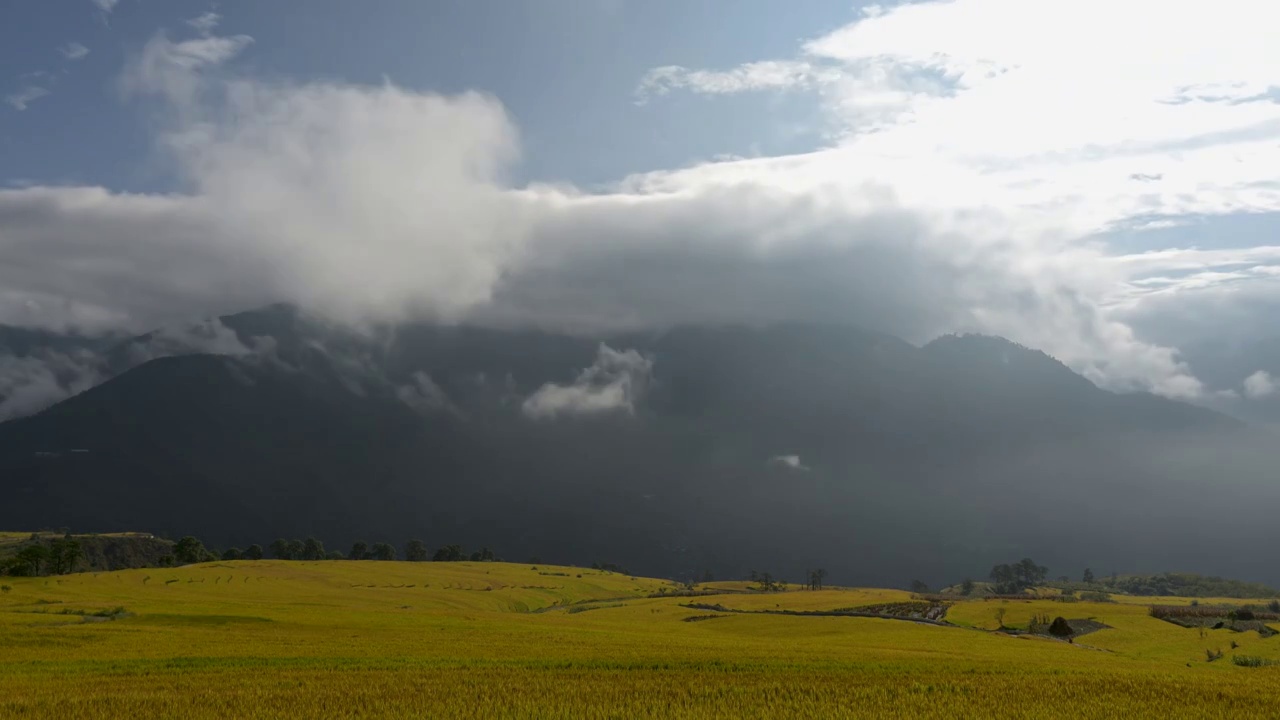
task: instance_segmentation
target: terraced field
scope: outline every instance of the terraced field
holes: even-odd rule
[[[664,581],[576,568],[490,563],[320,562],[244,561],[46,578],[1,578],[10,589],[0,594],[0,718],[232,717],[269,718],[364,717],[585,718],[1140,717],[1276,717],[1280,703],[1280,666],[1243,667],[1232,664],[1232,654],[1280,661],[1280,637],[1263,639],[1255,632],[1189,629],[1149,617],[1144,603],[1062,603],[1050,601],[965,601],[948,608],[950,628],[882,618],[780,615],[779,610],[824,611],[909,601],[909,594],[896,590],[852,589],[745,594],[741,582],[701,586],[717,593],[696,598],[669,596],[676,586]],[[1110,627],[1078,638],[1075,643],[994,632],[1001,610],[1005,627],[1025,626],[1035,614],[1090,619]],[[744,612],[715,612],[685,607],[692,601]],[[1205,651],[1219,649],[1224,659],[1207,663]]]

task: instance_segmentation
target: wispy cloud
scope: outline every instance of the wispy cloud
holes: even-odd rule
[[[207,36],[212,34],[220,22],[221,18],[219,14],[210,11],[204,13],[199,16],[187,20],[186,24],[193,28],[202,35]]]
[[[31,355],[15,355],[0,348],[0,421],[32,413],[95,385],[103,379],[100,358],[86,350],[72,350],[61,352],[43,349]]]
[[[642,79],[636,91],[637,102],[644,104],[652,96],[666,95],[674,90],[683,89],[706,94],[729,94],[753,91],[811,88],[839,80],[842,72],[836,67],[823,67],[806,61],[792,60],[775,60],[748,63],[725,71],[693,70],[679,66],[665,66],[652,69]]]
[[[119,0],[90,0],[91,3],[104,13],[111,13],[117,4],[118,4]]]
[[[16,92],[5,96],[4,101],[16,110],[21,111],[25,111],[31,103],[50,94],[49,90],[45,88],[37,86],[27,86]]]
[[[778,455],[771,458],[769,463],[798,471],[808,471],[812,469],[808,466],[803,464],[799,455],[791,454],[786,455]]]
[[[66,59],[73,61],[81,60],[89,54],[89,48],[77,42],[70,42],[59,47],[58,50]]]
[[[202,81],[201,74],[217,68],[235,57],[252,44],[253,38],[247,35],[225,36],[210,36],[175,42],[158,33],[143,49],[141,53],[130,61],[120,79],[120,88],[127,95],[158,95],[172,100],[175,108],[189,108],[194,101],[193,95],[196,87]]]

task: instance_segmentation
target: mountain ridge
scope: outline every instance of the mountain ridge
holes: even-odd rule
[[[334,331],[279,307],[225,318],[201,337],[220,346],[235,335],[233,355],[181,354],[151,359],[35,415],[0,424],[0,489],[13,501],[0,508],[0,522],[101,531],[143,526],[174,534],[198,533],[214,544],[269,542],[270,537],[318,535],[331,544],[422,536],[430,543],[461,542],[582,561],[610,561],[659,573],[735,572],[801,555],[831,555],[843,543],[898,537],[876,562],[812,558],[868,581],[899,581],[898,572],[958,572],[1012,546],[1048,558],[1060,537],[1085,526],[1100,537],[1078,543],[1081,563],[1124,537],[1136,511],[1195,515],[1195,496],[1209,487],[1177,468],[1224,456],[1254,463],[1255,444],[1242,423],[1207,410],[1152,396],[1117,394],[1099,388],[1046,355],[997,338],[970,335],[917,347],[891,336],[841,326],[688,327],[599,338],[458,326],[413,325],[381,335]],[[1125,570],[1167,567],[1164,549],[1138,544]],[[1245,521],[1223,537],[1251,537],[1271,531]],[[1079,495],[1125,498],[1116,505],[1089,509]],[[1185,462],[1167,468],[1162,455],[1194,450]],[[1061,510],[1085,514],[1068,524]]]

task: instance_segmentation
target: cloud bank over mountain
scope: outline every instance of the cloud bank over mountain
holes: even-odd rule
[[[1210,393],[1171,343],[1152,339],[1141,330],[1239,294],[1270,299],[1280,272],[1280,247],[1262,246],[1131,252],[1106,242],[1116,229],[1179,224],[1191,216],[1280,211],[1280,106],[1273,97],[1280,57],[1246,3],[1226,3],[1207,20],[1179,6],[1098,8],[1052,3],[1040,9],[998,0],[961,0],[871,10],[841,29],[804,43],[795,55],[724,69],[657,68],[639,82],[649,104],[671,93],[807,92],[821,96],[830,126],[828,148],[801,155],[718,161],[628,177],[601,191],[508,180],[520,157],[520,131],[499,99],[479,92],[442,95],[401,87],[255,77],[238,60],[255,49],[249,35],[219,36],[211,23],[184,40],[159,33],[125,65],[118,88],[155,130],[154,149],[177,181],[173,193],[130,194],[92,186],[40,186],[0,191],[0,323],[57,329],[136,329],[284,300],[350,325],[425,319],[591,331],[662,327],[676,324],[805,320],[859,324],[920,342],[947,331],[991,332],[1045,350],[1104,387],[1199,399]]]

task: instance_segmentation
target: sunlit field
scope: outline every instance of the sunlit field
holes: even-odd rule
[[[1145,603],[967,600],[949,608],[946,628],[901,620],[776,614],[782,610],[836,610],[911,599],[905,591],[864,589],[744,593],[742,582],[701,585],[721,594],[679,598],[674,583],[586,569],[499,563],[315,562],[249,561],[43,578],[0,578],[8,588],[0,597],[0,718],[237,717],[264,718],[379,717],[574,718],[1148,717],[1276,717],[1280,707],[1280,666],[1240,667],[1231,655],[1280,660],[1280,636],[1262,639],[1257,633],[1185,628],[1150,617]],[[1025,627],[1034,614],[1092,619],[1111,627],[1066,641],[993,632],[1001,613],[1005,627]],[[721,612],[687,608],[689,602],[720,605]],[[1220,649],[1224,659],[1208,663],[1205,652]]]

